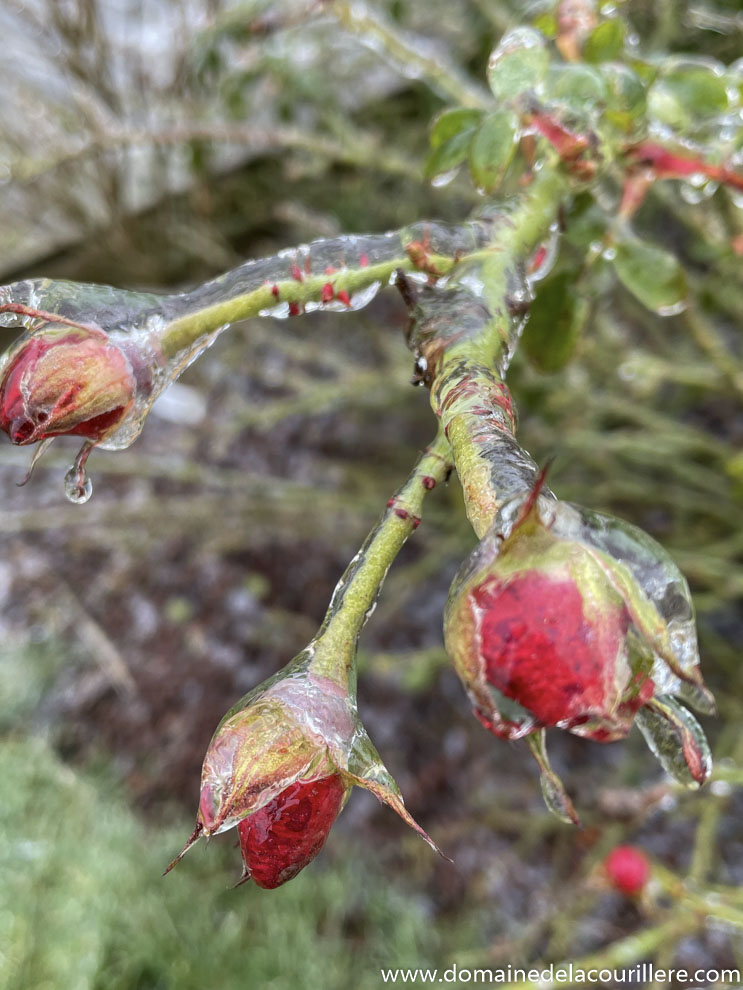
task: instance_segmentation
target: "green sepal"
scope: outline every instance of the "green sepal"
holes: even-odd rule
[[[649,747],[666,771],[680,783],[691,789],[696,789],[708,779],[712,768],[712,759],[708,744],[702,728],[690,712],[669,696],[657,696],[637,712],[636,721]]]
[[[414,819],[405,807],[401,792],[396,782],[384,765],[379,754],[371,740],[363,729],[359,726],[352,748],[348,756],[347,767],[340,772],[344,780],[368,790],[381,802],[393,809],[430,847],[444,858],[448,859],[438,846]]]
[[[540,769],[540,781],[543,798],[548,809],[562,821],[568,824],[581,825],[580,820],[560,778],[553,770],[549,761],[546,746],[546,732],[543,728],[527,737],[529,748]]]

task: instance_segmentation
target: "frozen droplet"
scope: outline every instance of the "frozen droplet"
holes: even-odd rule
[[[530,286],[534,283],[543,279],[549,274],[553,267],[557,256],[558,250],[560,229],[559,224],[555,222],[549,227],[549,236],[535,254],[536,266],[532,271],[527,274],[527,281]]]
[[[86,473],[80,479],[77,469],[73,466],[66,474],[64,480],[64,489],[66,498],[71,502],[75,504],[84,504],[89,500],[92,494],[93,488],[92,482]]]
[[[604,260],[611,262],[616,258],[617,252],[615,247],[609,246],[604,249],[601,253]]]
[[[289,304],[286,302],[282,302],[272,307],[260,310],[259,312],[259,316],[264,317],[268,317],[281,319],[285,319],[289,317]]]
[[[459,172],[460,166],[458,166],[446,172],[440,173],[431,179],[431,185],[437,188],[444,187],[452,182]]]
[[[659,316],[668,317],[677,315],[685,311],[687,307],[687,300],[680,300],[672,305],[658,307],[655,311]]]

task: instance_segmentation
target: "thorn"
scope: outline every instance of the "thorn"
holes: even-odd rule
[[[537,505],[538,499],[544,489],[547,475],[554,461],[554,457],[550,457],[541,469],[526,499],[512,528],[512,532],[516,531],[530,515]]]
[[[247,882],[253,877],[251,873],[245,866],[243,873],[236,883],[233,884],[229,889],[233,890],[237,888]]]
[[[200,837],[204,827],[202,823],[197,821],[196,825],[194,829],[182,850],[166,868],[163,872],[162,876],[167,875],[180,861],[186,853]]]

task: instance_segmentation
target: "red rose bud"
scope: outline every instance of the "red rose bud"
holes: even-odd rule
[[[406,811],[398,789],[361,724],[347,683],[312,665],[321,658],[310,648],[275,676],[249,694],[229,712],[215,732],[204,759],[197,826],[182,852],[168,867],[169,871],[202,834],[209,836],[239,825],[246,880],[250,874],[260,886],[275,887],[294,876],[318,854],[351,786],[359,785],[390,806],[435,849],[433,842]]]
[[[41,329],[24,336],[5,357],[0,382],[0,426],[8,435],[13,443],[25,445],[59,435],[77,435],[97,443],[115,431],[128,414],[134,402],[136,387],[135,374],[127,355],[100,330],[48,324]]]
[[[713,704],[699,673],[693,610],[687,584],[667,554],[644,533],[618,520],[540,495],[541,480],[532,492],[504,504],[491,531],[468,560],[454,582],[445,614],[445,640],[450,655],[483,724],[501,738],[517,739],[552,725],[603,743],[626,736],[635,718],[666,769],[691,787],[705,781],[710,769],[709,753],[697,721],[667,695],[676,694],[708,712]],[[540,766],[549,768],[542,747]]]
[[[242,882],[251,878],[259,886],[265,889],[273,889],[293,878],[316,857],[324,844],[349,792],[339,773],[314,780],[293,783],[265,806],[238,822],[238,831],[244,866]]]
[[[637,895],[643,890],[648,881],[650,874],[650,866],[647,858],[643,852],[631,845],[621,845],[612,850],[605,859],[604,864],[606,875],[612,886],[621,892],[629,896]]]

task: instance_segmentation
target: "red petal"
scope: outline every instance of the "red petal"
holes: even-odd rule
[[[266,889],[273,889],[293,878],[319,853],[341,808],[346,788],[338,774],[312,781],[300,781],[292,784],[261,809],[240,821],[238,827],[241,849],[245,867],[257,885]]]

